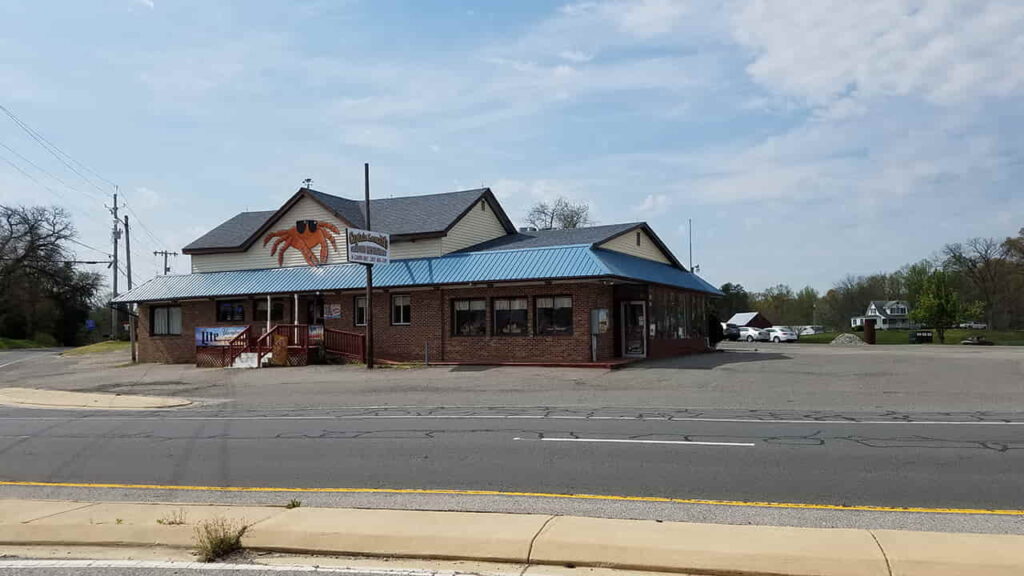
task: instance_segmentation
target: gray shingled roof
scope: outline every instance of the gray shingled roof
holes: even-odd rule
[[[446,231],[450,225],[479,199],[488,189],[474,189],[456,192],[380,199],[371,199],[372,219],[372,228],[377,231],[387,232],[393,235],[420,234]],[[357,226],[364,227],[363,202],[351,200],[316,191],[310,191],[314,196]]]
[[[192,250],[241,246],[256,231],[268,221],[276,212],[274,209],[270,211],[244,212],[233,217],[184,247],[185,251]]]
[[[568,245],[594,245],[605,241],[610,238],[644,224],[642,223],[626,223],[571,229],[560,229],[520,232],[491,240],[466,248],[461,252],[471,252],[546,247]]]
[[[445,232],[455,221],[490,190],[484,188],[447,193],[371,200],[372,229],[395,235],[413,235]],[[192,250],[240,248],[278,211],[241,212],[183,248],[186,252]],[[309,195],[333,210],[356,227],[365,227],[363,202],[340,197],[309,189]],[[512,224],[496,202],[491,206],[507,230],[513,230]]]

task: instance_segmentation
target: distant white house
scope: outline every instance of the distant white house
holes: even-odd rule
[[[919,327],[909,319],[910,307],[908,302],[901,300],[893,300],[889,301],[871,301],[864,315],[851,318],[851,328],[863,327],[865,319],[876,319],[876,329],[882,330],[897,329],[913,329]]]

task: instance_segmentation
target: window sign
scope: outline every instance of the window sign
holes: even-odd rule
[[[390,255],[390,236],[386,233],[355,229],[347,229],[347,246],[349,262],[369,264],[388,264]]]
[[[224,346],[228,345],[230,341],[247,328],[247,326],[221,326],[217,327],[195,327],[195,344],[200,347],[219,346]]]
[[[342,318],[342,307],[340,303],[325,303],[323,306],[323,319],[338,319]]]

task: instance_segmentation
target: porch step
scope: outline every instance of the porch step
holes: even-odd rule
[[[253,352],[242,352],[234,361],[231,366],[231,368],[257,368],[257,353]]]

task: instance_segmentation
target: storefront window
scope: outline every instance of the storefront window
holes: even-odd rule
[[[155,306],[151,308],[151,335],[180,335],[182,328],[181,306]]]
[[[535,333],[543,335],[572,334],[573,324],[572,298],[567,296],[560,297],[539,297],[535,299],[537,329]]]
[[[493,335],[526,335],[528,319],[528,302],[526,298],[513,298],[509,299],[493,299],[494,318]]]
[[[407,325],[411,323],[411,297],[408,295],[394,295],[392,298],[392,319],[391,323],[395,325]]]
[[[366,296],[359,296],[354,298],[354,318],[356,326],[366,326]]]
[[[217,303],[217,322],[244,322],[245,318],[244,305],[243,301],[221,301]]]
[[[270,321],[275,322],[283,322],[285,313],[285,301],[281,299],[272,299],[270,306]],[[254,321],[263,322],[267,322],[267,303],[266,298],[255,300],[255,306]]]
[[[486,336],[486,300],[480,299],[472,300],[456,300],[452,301],[453,313],[452,335],[457,336]]]

